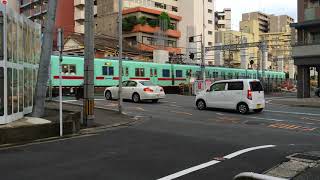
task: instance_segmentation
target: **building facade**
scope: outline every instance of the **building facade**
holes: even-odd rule
[[[75,32],[78,33],[84,33],[84,19],[85,13],[84,8],[85,4],[85,0],[58,0],[56,16],[56,21],[55,28],[64,28],[65,37]],[[20,13],[24,15],[28,18],[35,22],[40,23],[43,28],[48,9],[47,2],[49,0],[19,0]],[[94,12],[96,18],[97,12],[96,0],[95,2],[95,7]]]
[[[231,29],[231,10],[230,8],[226,8],[222,11],[216,11],[215,14],[215,21],[216,31],[230,31]]]
[[[292,55],[294,59],[294,63],[297,67],[298,71],[297,77],[298,83],[298,98],[309,98],[310,96],[311,85],[310,84],[310,68],[316,68],[318,72],[317,86],[319,87],[320,79],[319,80],[320,60],[320,0],[298,0],[298,23],[291,24],[293,25],[291,26],[297,29],[297,39],[293,48]]]
[[[270,26],[269,32],[271,33],[288,32],[288,28],[289,28],[291,23],[294,23],[294,19],[291,17],[287,15],[279,15],[281,16],[270,15],[269,18],[270,18],[269,25],[270,23],[269,28]]]
[[[38,66],[40,58],[41,44],[41,26],[20,15],[14,10],[9,7],[5,9],[1,3],[0,5],[0,30],[3,34],[0,34],[2,41],[0,49],[0,124],[5,124],[20,119],[26,114],[31,113],[34,99],[35,97],[35,89],[37,76]]]
[[[247,21],[254,20],[258,21],[259,27],[259,32],[262,33],[268,33],[270,30],[270,19],[269,15],[261,12],[249,12],[251,13],[246,13],[242,14],[242,21]]]
[[[166,47],[165,49],[170,50],[171,53],[181,53],[185,55],[185,59],[187,59],[189,52],[200,52],[201,48],[200,43],[189,43],[189,37],[202,35],[204,33],[204,42],[206,46],[210,46],[214,45],[214,31],[215,27],[214,16],[214,4],[212,0],[198,1],[200,0],[143,0],[145,1],[137,0],[123,0],[123,6],[124,18],[134,15],[139,18],[144,16],[150,20],[154,19],[162,12],[168,13],[171,19],[171,23],[172,27],[169,32],[165,32],[164,36],[167,40]],[[98,0],[97,33],[100,34],[106,34],[113,37],[117,37],[117,24],[118,2],[113,0]],[[142,50],[149,50],[154,49],[154,44],[156,44],[157,30],[149,27],[140,25],[135,27],[133,33],[125,32],[125,38],[130,41],[139,43],[144,42],[140,45]],[[207,54],[206,59],[208,61],[213,61],[213,57]],[[198,57],[196,57],[198,63],[200,63],[200,53],[197,53]],[[144,41],[142,36],[145,36]]]

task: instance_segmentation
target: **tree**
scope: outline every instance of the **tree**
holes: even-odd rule
[[[49,72],[49,68],[52,50],[53,38],[54,28],[56,16],[56,12],[58,0],[52,0],[48,1],[48,11],[44,29],[43,34],[43,43],[41,49],[41,54],[39,67],[36,88],[34,103],[32,116],[36,117],[43,117],[45,112],[45,101],[47,88],[47,84],[49,76],[48,77]]]
[[[164,12],[162,12],[158,18],[159,20],[159,24],[162,30],[166,31],[167,30],[171,28],[169,28],[171,23],[170,15],[169,17],[168,13]]]

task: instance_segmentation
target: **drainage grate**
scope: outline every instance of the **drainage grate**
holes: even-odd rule
[[[305,160],[318,161],[320,160],[320,156],[313,155],[307,154],[296,154],[290,157],[293,157],[291,158],[305,159]]]

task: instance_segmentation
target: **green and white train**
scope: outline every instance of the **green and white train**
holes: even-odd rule
[[[189,83],[190,79],[198,79],[201,74],[200,66],[192,65],[168,64],[163,64],[147,62],[131,61],[123,61],[123,80],[149,80],[158,85],[163,87],[176,86]],[[62,86],[66,89],[72,89],[82,85],[84,77],[84,58],[80,57],[64,56],[62,63]],[[119,77],[118,60],[104,59],[95,59],[94,64],[95,88],[101,88],[118,85]],[[254,79],[257,78],[257,70],[251,70],[217,67],[207,67],[206,69],[206,77],[213,80],[230,79],[245,79],[250,78]],[[51,67],[50,82],[53,88],[59,86],[59,56],[51,56]],[[281,72],[265,71],[264,76],[270,79],[279,81],[285,79],[285,73]],[[259,77],[263,76],[261,70],[259,73]]]

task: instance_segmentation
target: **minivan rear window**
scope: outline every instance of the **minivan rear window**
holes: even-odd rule
[[[243,90],[244,86],[243,88],[243,82],[229,82],[228,85],[228,90]]]
[[[263,91],[263,88],[260,82],[256,81],[254,82],[250,82],[251,91]]]

